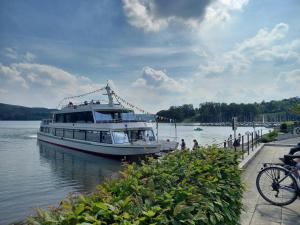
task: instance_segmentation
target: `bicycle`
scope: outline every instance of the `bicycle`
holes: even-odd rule
[[[274,205],[281,206],[289,205],[295,201],[300,195],[300,177],[298,169],[294,165],[290,165],[285,163],[264,163],[263,167],[257,176],[256,181],[256,186],[260,194],[265,200]],[[299,157],[294,157],[286,154],[285,158],[297,158]]]

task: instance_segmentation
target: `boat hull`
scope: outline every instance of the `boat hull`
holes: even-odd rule
[[[77,140],[60,137],[54,136],[50,134],[45,134],[41,132],[38,132],[37,137],[39,141],[43,141],[49,143],[63,147],[70,148],[70,149],[99,154],[103,155],[118,156],[128,156],[143,155],[154,154],[160,152],[161,144],[152,143],[138,144],[140,145],[130,144],[126,145],[106,144]]]

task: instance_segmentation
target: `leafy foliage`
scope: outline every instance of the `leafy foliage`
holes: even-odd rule
[[[296,105],[297,106],[292,107],[291,111],[296,114],[299,115],[300,115],[300,103]]]
[[[120,179],[108,181],[100,185],[97,192],[89,196],[81,196],[62,201],[59,207],[49,211],[37,210],[37,216],[28,219],[29,224],[41,225],[63,224],[67,225],[78,224],[99,224],[145,225],[154,224],[158,225],[165,224],[177,225],[184,224],[233,225],[238,224],[242,205],[241,201],[243,189],[241,182],[241,172],[238,167],[237,153],[214,147],[202,148],[192,151],[177,151],[158,159],[150,158],[140,164],[133,163],[125,166]]]
[[[262,140],[263,143],[272,142],[270,141],[275,141],[278,135],[278,131],[274,129],[274,130],[268,133],[263,135]]]

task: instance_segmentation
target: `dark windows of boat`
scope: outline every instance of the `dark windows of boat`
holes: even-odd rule
[[[96,142],[100,142],[100,132],[98,131],[86,131],[86,141]]]
[[[48,127],[42,127],[41,126],[40,131],[46,133],[50,133],[50,128]]]
[[[55,114],[55,122],[60,123],[64,123],[64,114]]]
[[[102,131],[101,134],[101,142],[103,143],[112,144],[112,140],[111,135],[109,131]]]
[[[74,130],[69,129],[65,129],[64,132],[64,137],[67,138],[73,139],[74,138],[73,134],[74,136],[73,132]]]
[[[85,112],[81,112],[75,113],[76,115],[76,123],[92,123],[94,122],[92,113],[91,111],[87,111]]]
[[[56,128],[55,130],[56,136],[61,137],[65,136],[64,135],[64,130],[60,128]]]
[[[66,113],[61,113],[55,114],[55,122],[60,123],[92,123],[94,122],[92,112],[90,111],[84,111],[86,112],[82,112]]]
[[[112,140],[111,135],[109,131],[103,131],[77,130],[69,129],[53,128],[52,130],[52,134],[55,136],[67,138],[72,139],[82,140],[101,143],[112,144]]]
[[[120,144],[129,143],[129,141],[128,134],[124,131],[116,131],[114,132],[113,133],[114,143],[116,144]]]
[[[74,130],[74,139],[83,140],[87,139],[86,138],[86,131],[84,130]]]

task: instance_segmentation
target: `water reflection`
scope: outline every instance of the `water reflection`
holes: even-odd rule
[[[70,186],[76,186],[81,191],[93,191],[97,185],[105,180],[112,177],[116,177],[121,167],[121,161],[119,160],[89,154],[80,152],[46,143],[39,141],[40,162],[42,166],[49,167],[52,174],[58,178],[54,180],[56,181],[58,186],[66,185]]]

